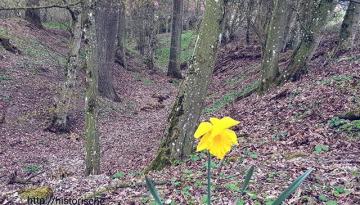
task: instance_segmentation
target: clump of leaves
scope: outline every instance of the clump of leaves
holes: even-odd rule
[[[237,183],[228,183],[224,185],[226,189],[227,189],[233,192],[239,192],[240,190],[240,188]]]
[[[112,179],[123,179],[125,177],[125,173],[121,171],[119,171],[115,173],[112,177]]]
[[[334,85],[335,86],[343,86],[347,84],[352,81],[353,77],[354,76],[344,75],[335,75],[333,76],[325,79],[320,82],[321,84],[330,86]]]
[[[41,169],[41,166],[34,164],[30,164],[32,165],[25,166],[24,169],[23,169],[25,173],[30,174],[38,173]]]
[[[273,135],[272,138],[274,141],[278,141],[285,140],[289,135],[290,134],[286,131],[281,131],[283,132],[279,132]]]
[[[244,152],[244,154],[248,156],[253,159],[257,159],[258,157],[258,156],[257,152],[253,151],[248,150],[250,149],[245,149]]]
[[[329,150],[329,146],[327,145],[320,144],[316,145],[314,149],[314,153],[318,154],[326,152],[330,151]]]
[[[351,121],[342,119],[338,117],[331,118],[328,122],[329,127],[337,130],[343,132],[353,135],[355,134],[355,135],[359,133],[360,131],[360,120],[355,120]]]
[[[333,200],[330,200],[325,203],[327,205],[337,205],[337,202]]]
[[[8,81],[13,79],[9,77],[4,75],[0,75],[0,82],[4,81]]]
[[[331,119],[328,121],[328,123],[329,127],[333,128],[337,128],[341,126],[342,125],[346,124],[347,122],[346,120],[342,119],[339,118],[339,117],[335,117]]]
[[[332,192],[334,196],[338,197],[342,195],[345,195],[350,193],[351,192],[347,190],[342,186],[336,186],[334,187]]]

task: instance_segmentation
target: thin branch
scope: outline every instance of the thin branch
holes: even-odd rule
[[[23,7],[9,7],[11,8],[0,7],[0,10],[18,10],[35,9],[39,9],[56,8],[61,8],[68,9],[69,7],[73,7],[78,5],[82,2],[80,1],[77,2],[68,4],[60,5],[55,4],[53,5],[39,6]]]

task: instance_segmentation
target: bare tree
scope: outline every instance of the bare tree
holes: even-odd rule
[[[172,24],[171,41],[170,54],[169,59],[168,70],[167,75],[176,78],[182,78],[182,76],[180,70],[180,64],[181,48],[181,44],[182,22],[182,16],[183,0],[173,0],[173,11]]]
[[[119,9],[117,0],[104,0],[102,1],[98,1],[96,7],[95,21],[96,25],[97,48],[99,50],[96,63],[97,63],[98,70],[99,74],[98,85],[99,94],[102,96],[114,101],[120,101],[120,99],[116,93],[112,83],[113,79],[112,75],[114,60],[115,50],[115,46],[116,38],[118,30],[118,21]]]
[[[97,63],[98,53],[96,32],[95,19],[95,6],[98,1],[90,0],[83,0],[83,8],[85,19],[83,27],[83,40],[85,45],[86,65],[85,63],[86,71],[86,82],[85,105],[85,146],[86,150],[85,163],[86,163],[85,174],[88,175],[94,174],[95,175],[100,173],[100,148],[99,135],[97,131],[98,102],[97,100],[98,86],[98,76]]]
[[[302,0],[301,5],[300,19],[300,23],[302,27],[302,31],[303,35],[299,44],[293,53],[289,63],[283,75],[281,81],[290,80],[294,81],[299,79],[301,75],[307,72],[307,66],[308,62],[312,57],[314,52],[318,46],[320,39],[320,32],[326,23],[327,23],[329,14],[334,10],[335,4],[334,0],[322,0],[318,1],[308,0]]]
[[[340,36],[337,49],[339,53],[350,49],[353,47],[355,38],[360,22],[360,2],[358,2],[350,0],[350,2],[345,15],[344,19],[342,23],[340,32]]]
[[[262,79],[260,89],[262,91],[266,91],[276,80],[280,74],[278,66],[278,62],[280,49],[282,44],[282,40],[284,36],[285,22],[285,16],[286,18],[285,12],[287,7],[286,2],[279,0],[274,0],[274,8],[267,33],[265,48],[263,53],[262,66]]]
[[[70,50],[68,54],[66,67],[65,72],[65,80],[58,100],[56,103],[55,111],[50,125],[47,129],[53,132],[68,132],[70,126],[69,117],[69,113],[74,101],[74,92],[76,84],[76,72],[79,67],[79,54],[81,42],[82,27],[81,25],[82,21],[81,14],[81,7],[72,9],[68,9],[71,14],[72,18],[72,24],[70,45]]]
[[[125,48],[126,42],[126,35],[127,37],[126,28],[126,13],[125,2],[122,0],[121,1],[121,3],[119,13],[119,18],[118,27],[117,40],[116,59],[116,61],[126,69],[127,69],[126,54],[126,46]]]

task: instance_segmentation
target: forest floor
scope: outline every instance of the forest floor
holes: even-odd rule
[[[101,138],[101,175],[84,177],[84,142],[83,138],[84,116],[84,70],[80,68],[76,101],[73,111],[71,133],[59,135],[45,131],[53,111],[53,105],[63,79],[63,70],[66,56],[68,35],[65,31],[51,29],[39,30],[30,26],[22,19],[0,20],[0,33],[11,38],[12,42],[21,50],[22,54],[13,54],[0,47],[0,204],[22,204],[27,201],[20,197],[35,187],[49,187],[55,197],[79,198],[96,196],[105,200],[105,204],[152,204],[152,199],[146,187],[141,172],[152,159],[160,142],[170,108],[175,98],[178,82],[169,78],[162,71],[154,72],[147,71],[139,59],[133,56],[129,59],[130,72],[114,64],[114,86],[123,100],[117,104],[101,98],[98,127]],[[241,43],[231,43],[221,48],[202,119],[206,120],[211,116],[229,116],[242,122],[235,128],[240,142],[222,162],[213,160],[213,204],[235,204],[236,199],[249,204],[268,204],[299,175],[312,166],[315,170],[308,179],[289,200],[287,204],[360,204],[360,135],[360,121],[346,121],[338,119],[336,115],[360,106],[360,49],[346,53],[336,61],[326,66],[322,66],[327,52],[333,45],[333,38],[327,37],[321,44],[309,66],[310,72],[299,81],[287,83],[260,96],[255,93],[248,97],[237,101],[237,97],[245,90],[257,84],[260,75],[260,48],[254,45],[246,46]],[[204,204],[206,192],[206,156],[202,153],[195,153],[186,161],[158,172],[151,172],[149,176],[157,182],[161,197],[169,204]],[[253,164],[256,168],[247,193],[243,196],[239,193],[245,171]],[[286,65],[290,52],[282,54],[281,66]]]

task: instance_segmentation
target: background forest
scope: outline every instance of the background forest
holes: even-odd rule
[[[298,189],[283,204],[360,204],[360,0],[108,0],[0,0],[0,204],[29,204],[30,197],[48,200],[52,197],[67,199],[100,199],[103,204],[156,204],[145,181],[145,175],[151,178],[165,204],[210,204],[206,194],[211,190],[211,204],[275,204],[275,199],[299,176],[309,169],[314,169]],[[232,130],[236,133],[238,144],[221,160],[213,158],[209,164],[206,152],[196,152],[198,125],[212,117],[230,117],[240,122],[232,124]],[[245,176],[250,167],[255,167],[250,182]],[[206,171],[211,168],[211,181],[206,181]]]

